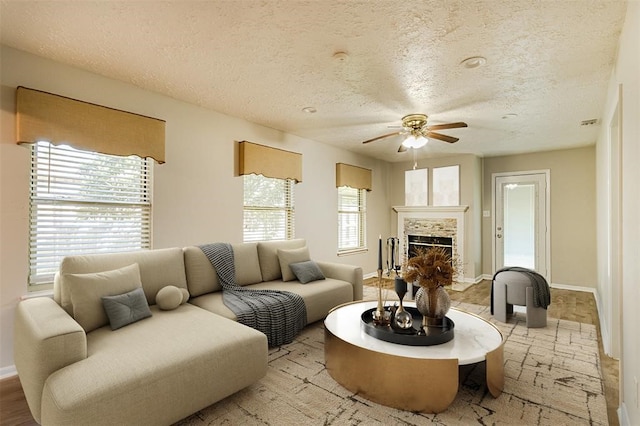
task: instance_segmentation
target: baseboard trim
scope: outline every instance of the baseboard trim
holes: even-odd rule
[[[626,407],[626,403],[622,402],[617,411],[618,417],[619,422],[621,426],[631,426],[630,420]]]
[[[374,273],[371,273],[363,275],[363,279],[366,279],[373,278],[377,277],[377,273],[376,272],[372,272]]]
[[[600,332],[602,339],[603,350],[606,355],[612,356],[611,337],[609,334],[609,327],[606,321],[604,313],[604,308],[602,304],[601,300],[597,291],[594,294],[596,304],[596,308],[598,313],[598,319],[600,327]]]
[[[564,284],[556,283],[550,283],[550,287],[552,288],[566,290],[568,290],[586,292],[592,293],[597,299],[597,292],[595,288],[591,287],[580,286]]]
[[[0,368],[0,380],[3,379],[12,377],[17,375],[17,371],[14,364],[10,366]]]

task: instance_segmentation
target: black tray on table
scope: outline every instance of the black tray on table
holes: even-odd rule
[[[414,346],[427,346],[443,344],[453,339],[455,323],[449,318],[445,317],[442,326],[431,326],[425,327],[426,335],[418,335],[418,332],[422,326],[422,315],[415,307],[404,307],[404,309],[412,315],[413,321],[413,327],[405,330],[387,325],[386,326],[376,325],[373,322],[373,313],[377,308],[366,309],[361,316],[361,324],[364,331],[369,335],[380,340],[398,344]]]

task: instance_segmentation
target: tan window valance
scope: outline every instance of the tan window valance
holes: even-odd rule
[[[354,188],[361,189],[365,189],[370,192],[372,188],[372,173],[370,169],[355,166],[342,163],[336,163],[336,187],[348,186]]]
[[[17,144],[46,141],[56,144],[65,144],[77,148],[101,153],[125,156],[136,155],[144,158],[151,157],[159,163],[165,163],[165,121],[44,92],[23,87],[18,87],[16,93],[17,127]]]
[[[239,142],[239,175],[260,174],[270,178],[291,179],[298,183],[302,181],[302,154],[257,144],[245,141]]]

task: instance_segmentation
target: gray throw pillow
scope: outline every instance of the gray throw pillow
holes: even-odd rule
[[[103,296],[102,299],[104,309],[109,319],[112,331],[148,317],[152,315],[147,302],[143,289],[140,287],[132,291],[123,294],[112,296]]]
[[[310,260],[306,261],[300,262],[290,264],[289,266],[299,281],[303,284],[318,280],[324,280],[325,277],[316,262]]]

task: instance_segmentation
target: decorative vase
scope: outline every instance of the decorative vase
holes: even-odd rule
[[[427,289],[420,287],[416,293],[415,299],[416,307],[423,316],[423,326],[427,326],[432,325],[439,326],[443,325],[446,314],[450,308],[451,304],[450,296],[442,286],[438,286],[438,287]]]

